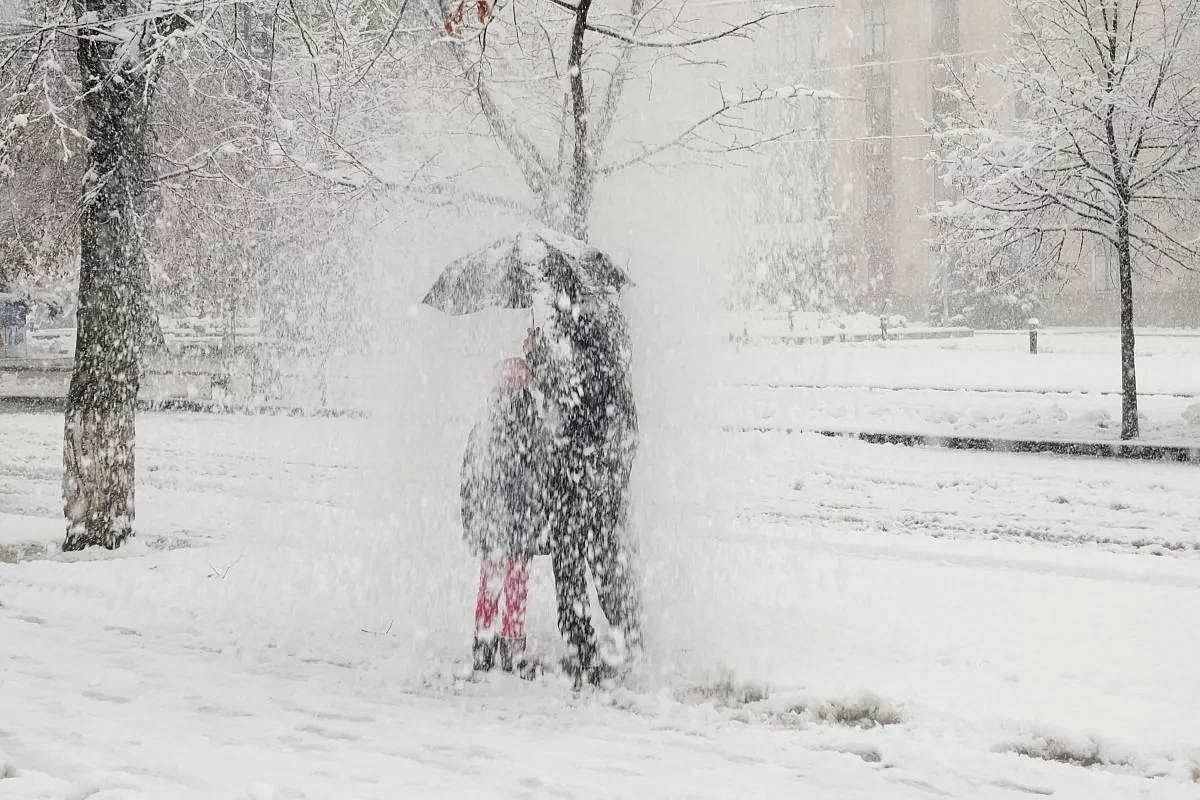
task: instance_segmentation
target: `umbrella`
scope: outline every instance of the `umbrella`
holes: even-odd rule
[[[632,281],[604,252],[574,238],[543,229],[523,232],[499,240],[487,247],[456,260],[446,267],[424,299],[424,303],[452,315],[473,313],[491,307],[520,309],[533,307],[539,287],[562,291],[575,298],[587,295],[601,295],[609,289],[618,290]]]

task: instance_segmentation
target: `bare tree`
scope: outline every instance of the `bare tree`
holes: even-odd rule
[[[63,491],[67,530],[64,551],[97,545],[114,549],[131,533],[134,513],[134,420],[140,370],[139,357],[148,320],[148,286],[143,241],[138,228],[144,207],[149,147],[149,116],[160,54],[171,35],[187,25],[186,8],[149,14],[125,0],[76,0],[76,54],[81,82],[80,98],[88,142],[80,214],[80,282],[74,370],[68,392],[65,425]]]
[[[290,44],[304,70],[281,70],[280,92],[294,102],[278,103],[267,89],[274,81],[262,68],[264,57],[238,45],[238,16],[249,12],[250,3],[142,0],[33,0],[25,17],[0,28],[0,76],[6,100],[0,147],[0,177],[13,177],[24,136],[34,133],[56,139],[64,160],[84,154],[77,217],[79,281],[75,361],[65,413],[63,495],[67,529],[64,550],[120,546],[134,531],[134,425],[143,349],[157,326],[151,310],[151,262],[155,226],[150,223],[162,200],[156,189],[218,184],[245,189],[262,200],[253,183],[263,173],[293,183],[282,196],[315,208],[313,186],[340,187],[338,158],[348,152],[337,130],[324,122],[354,116],[344,102],[334,103],[319,46],[332,39],[344,45],[326,48],[347,79],[333,83],[341,90],[365,82],[382,49],[392,47],[399,13],[382,12],[376,25],[363,22],[362,5],[348,3],[306,6],[263,2],[256,16],[267,21],[266,32]],[[164,113],[160,102],[164,87],[173,100],[209,91],[219,93],[210,116],[195,113]],[[175,191],[203,215],[215,216],[202,196]],[[287,141],[297,119],[313,126],[316,136],[291,136],[307,146]],[[222,262],[230,255],[217,249],[209,257]]]
[[[58,233],[62,240],[77,241],[77,247],[59,244],[57,250],[78,253],[79,265],[76,354],[65,414],[63,495],[67,529],[64,550],[74,550],[93,545],[116,548],[131,534],[134,509],[134,415],[140,374],[140,352],[152,327],[142,220],[145,213],[152,137],[150,119],[161,65],[177,34],[189,26],[199,6],[189,3],[156,5],[152,10],[124,0],[76,0],[72,3],[26,4],[26,17],[4,26],[0,62],[7,107],[23,133],[2,156],[4,171],[13,178],[13,150],[45,150],[45,145],[29,133],[54,139],[64,162],[83,154],[82,171],[59,170],[50,175],[51,183],[75,176],[77,201]],[[15,165],[29,175],[23,168],[39,164],[36,159]]]
[[[847,201],[836,197],[833,152],[829,142],[832,99],[838,95],[829,88],[828,19],[813,25],[805,16],[777,22],[773,34],[782,46],[760,48],[759,71],[794,73],[798,69],[809,76],[821,93],[789,104],[759,104],[754,113],[759,131],[800,130],[802,135],[784,137],[764,149],[757,159],[745,202],[738,204],[737,228],[742,231],[744,260],[738,278],[740,303],[791,313],[798,310],[834,313],[856,310],[860,298],[850,284],[851,261],[845,247],[843,226]],[[794,53],[798,62],[779,63],[779,51]]]
[[[356,224],[375,212],[380,188],[371,171],[409,148],[405,128],[409,55],[432,38],[427,27],[416,35],[401,26],[404,9],[362,0],[335,0],[329,3],[233,3],[208,22],[225,47],[209,47],[168,65],[157,123],[159,146],[156,153],[161,201],[155,253],[171,310],[221,317],[230,341],[236,321],[244,319],[263,334],[255,358],[268,359],[287,353],[307,359],[351,327],[331,317],[353,302],[333,303],[332,298],[360,295],[366,288],[354,280],[352,267],[361,261],[346,254],[368,226]],[[379,70],[381,62],[399,68]]]
[[[1198,255],[1196,218],[1200,208],[1200,89],[1198,0],[1009,0],[1016,30],[1009,43],[1011,54],[982,84],[959,75],[955,89],[962,109],[942,126],[938,136],[944,177],[964,193],[961,201],[943,203],[935,216],[945,222],[944,245],[987,249],[995,260],[1019,251],[1027,269],[1046,275],[1088,247],[1111,247],[1118,263],[1121,333],[1122,439],[1138,437],[1133,274],[1159,269],[1192,269]],[[992,79],[1011,90],[1016,119],[987,107],[979,88]]]
[[[453,74],[466,84],[492,135],[514,160],[536,203],[535,216],[541,223],[585,240],[588,234],[588,219],[599,179],[679,148],[715,153],[733,149],[750,149],[765,138],[741,116],[752,104],[812,94],[810,90],[794,87],[775,89],[760,87],[728,96],[721,94],[713,110],[658,142],[639,146],[634,152],[606,161],[605,157],[627,84],[638,72],[639,58],[673,58],[696,64],[698,49],[723,40],[747,36],[754,28],[775,17],[812,8],[779,6],[712,30],[694,30],[682,19],[686,3],[673,10],[646,0],[630,0],[626,11],[605,10],[602,23],[591,0],[516,0],[503,6],[475,0],[468,16],[466,0],[423,0],[431,21],[444,26]],[[525,91],[517,98],[505,91],[516,85]]]

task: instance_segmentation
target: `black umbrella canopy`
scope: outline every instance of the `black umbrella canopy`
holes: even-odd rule
[[[456,260],[446,267],[424,299],[424,303],[452,315],[474,313],[491,307],[519,309],[532,307],[539,287],[563,292],[576,298],[591,294],[602,294],[609,289],[618,290],[631,283],[626,273],[612,262],[607,254],[574,238],[543,229],[523,232],[497,241],[487,247]]]

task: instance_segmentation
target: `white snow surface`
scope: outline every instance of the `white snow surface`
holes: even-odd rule
[[[1119,339],[1113,330],[1047,329],[1039,332],[1039,355],[1029,355],[1027,332],[983,332],[961,339],[794,345],[717,343],[697,366],[685,360],[670,369],[721,376],[716,386],[684,387],[710,396],[712,409],[703,420],[709,424],[749,428],[900,432],[917,434],[1116,441],[1120,432]],[[1200,357],[1200,331],[1146,330],[1138,338],[1139,410],[1142,442],[1200,447],[1200,373],[1193,366]],[[339,360],[324,397],[335,407],[370,410],[379,365],[368,358]],[[174,397],[208,400],[210,380],[204,375],[175,375],[152,371],[143,382],[143,396],[155,399]],[[0,372],[0,395],[64,395],[68,374]],[[477,340],[469,346],[496,359],[505,354],[498,343],[519,341],[529,316],[517,312],[506,317],[509,336],[496,336],[496,314],[474,329]],[[796,335],[836,334],[840,330],[871,333],[874,318],[864,315],[831,319],[811,315],[797,315]],[[321,396],[305,373],[289,380],[288,403],[317,407]],[[443,319],[424,309],[416,318],[451,338],[462,338],[463,319]],[[787,333],[787,322],[775,320],[776,334]],[[650,374],[646,380],[661,384],[667,377]],[[520,241],[544,246],[530,235]],[[472,412],[467,405],[456,410],[461,416]],[[541,298],[539,306],[558,298]]]
[[[115,553],[58,554],[61,418],[47,414],[0,414],[0,798],[789,797],[839,798],[1195,798],[1200,757],[1200,636],[1200,515],[1194,466],[881,447],[803,435],[707,433],[646,419],[635,512],[645,560],[650,647],[644,667],[623,688],[574,694],[553,676],[529,684],[502,676],[464,681],[474,569],[458,537],[455,492],[462,422],[422,432],[420,458],[407,448],[410,433],[373,421],[146,414],[139,419],[138,539]],[[539,559],[532,588],[531,646],[551,657],[557,645],[548,565]],[[1076,759],[1090,767],[1019,755],[1017,751]],[[863,715],[889,724],[847,724]]]
[[[871,342],[797,346],[750,344],[721,355],[718,364],[727,384],[721,391],[722,423],[743,426],[1083,440],[1117,440],[1120,432],[1121,406],[1118,336],[1112,331],[1052,329],[1039,332],[1039,354],[1029,355],[1027,332],[983,333],[964,339]],[[1200,373],[1194,368],[1200,355],[1200,336],[1196,332],[1144,331],[1138,340],[1139,411],[1142,441],[1200,446]]]

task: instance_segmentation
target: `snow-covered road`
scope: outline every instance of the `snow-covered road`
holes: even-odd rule
[[[644,528],[653,647],[647,671],[628,689],[575,696],[552,678],[530,685],[498,677],[474,684],[452,676],[467,636],[470,563],[458,547],[453,508],[456,431],[445,431],[445,456],[399,459],[388,433],[365,421],[147,414],[139,422],[139,541],[118,554],[63,558],[41,547],[58,539],[58,415],[0,415],[0,554],[0,614],[0,776],[0,797],[392,798],[397,797],[778,797],[859,798],[1056,796],[1085,798],[1196,797],[1200,750],[1200,513],[1194,466],[891,448],[815,437],[724,434],[714,456],[720,473],[704,481],[648,442],[638,516]],[[531,625],[542,649],[554,642],[547,570],[539,564]],[[1018,749],[1097,763],[1084,767],[1015,755]],[[896,722],[868,728],[829,720],[864,715]]]

